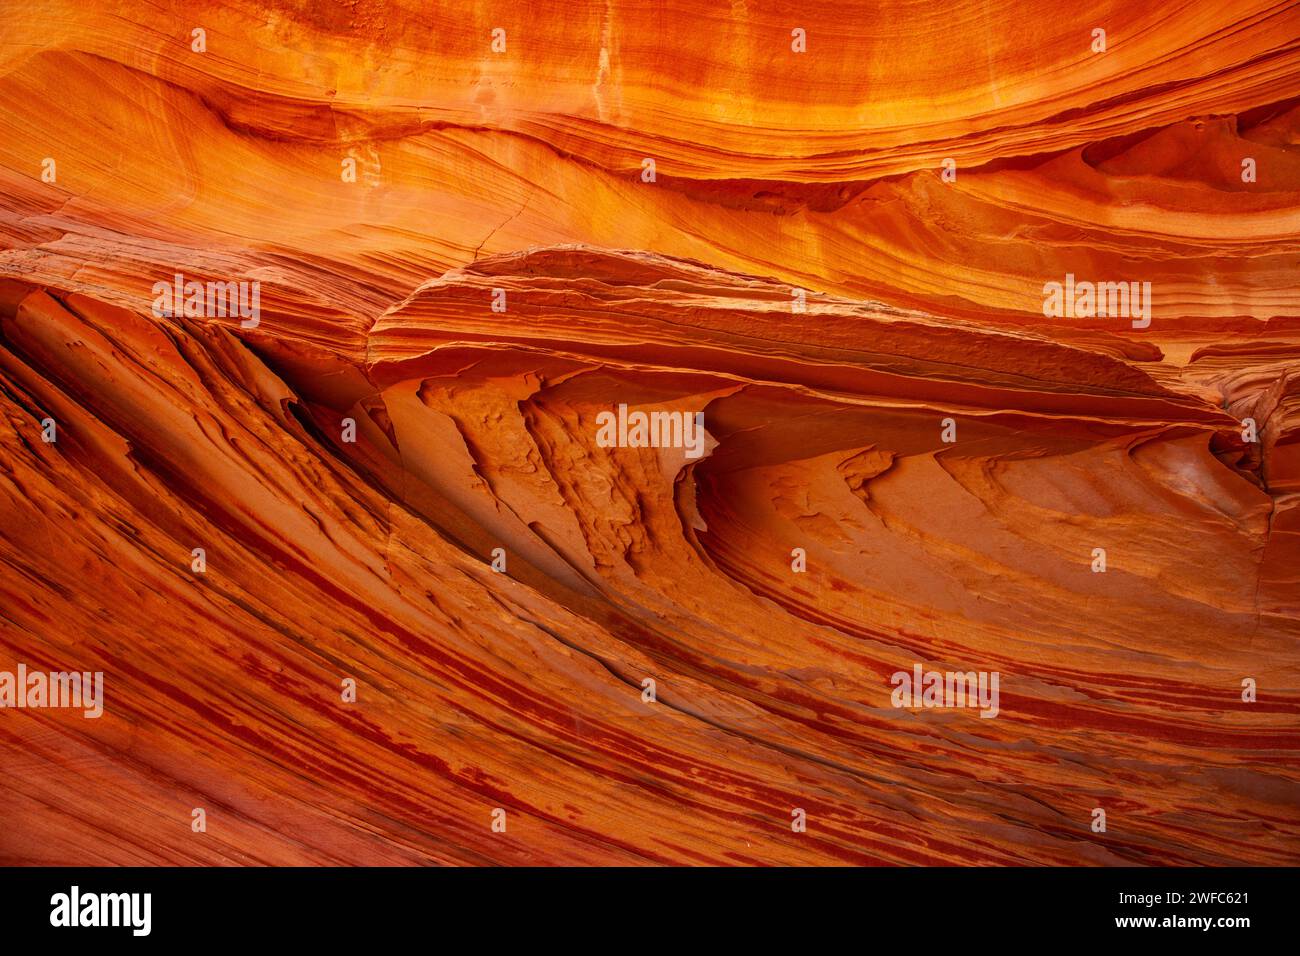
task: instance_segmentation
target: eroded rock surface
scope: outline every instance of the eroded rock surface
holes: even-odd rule
[[[0,67],[0,666],[105,672],[105,714],[0,709],[0,863],[1203,864],[1300,863],[1300,13],[1294,3],[1193,3],[1181,13],[1082,4],[778,5],[517,4],[221,4],[95,7],[47,0],[4,9]],[[891,675],[914,668],[999,673],[999,713],[893,706]],[[704,416],[705,449],[605,447],[597,417],[618,407]],[[1150,282],[1150,319],[1045,316],[1045,282]],[[260,317],[155,314],[155,282],[258,281]]]

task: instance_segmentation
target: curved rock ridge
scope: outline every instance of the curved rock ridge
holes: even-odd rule
[[[714,15],[697,31],[692,8],[567,4],[562,22],[520,23],[513,4],[358,6],[328,14],[236,2],[172,12],[130,5],[109,11],[44,0],[10,12],[0,64],[0,213],[15,268],[50,285],[72,276],[126,308],[139,302],[138,272],[257,273],[280,284],[296,323],[323,311],[331,321],[318,346],[354,341],[356,317],[371,318],[423,281],[490,253],[572,242],[657,251],[808,287],[1015,327],[1042,320],[1042,285],[1071,273],[1087,279],[1152,281],[1155,340],[1242,330],[1296,314],[1297,143],[1300,12],[1295,3],[1193,4],[1177,25],[1158,12],[1106,11],[1107,52],[1092,52],[1099,13],[1052,6],[1027,12],[1015,4],[966,10],[828,4]],[[492,23],[507,31],[505,52],[492,53]],[[792,52],[791,30],[806,30],[807,52]],[[45,158],[59,163],[56,183],[40,179]],[[205,53],[192,51],[194,29],[205,29]],[[355,183],[340,179],[342,161],[354,162]],[[1243,160],[1255,161],[1254,182],[1242,183]],[[643,182],[645,159],[655,160],[656,182]],[[942,180],[942,160],[955,163],[956,181]]]
[[[44,0],[5,12],[0,59],[0,733],[8,796],[0,802],[0,862],[26,864],[1293,865],[1300,862],[1300,34],[1296,3],[1192,4],[1181,13],[1067,4],[586,4],[261,4],[104,8]],[[6,703],[4,681],[18,669],[103,673],[103,713]],[[900,696],[929,673],[971,675],[971,700]]]

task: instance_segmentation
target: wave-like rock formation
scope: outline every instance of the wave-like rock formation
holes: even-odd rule
[[[1084,3],[798,4],[424,2],[105,4],[4,4],[0,65],[0,705],[5,672],[103,672],[102,717],[16,698],[0,709],[0,862],[31,864],[1300,864],[1300,8],[1293,2],[1193,0],[1178,10]],[[899,677],[920,670],[997,676],[993,707],[899,698]],[[175,276],[257,289],[253,313],[170,300]],[[681,427],[657,448],[601,429],[629,409]],[[1081,283],[1117,283],[1105,316],[1074,296]]]

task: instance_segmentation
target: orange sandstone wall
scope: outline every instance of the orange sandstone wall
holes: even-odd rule
[[[89,2],[0,0],[0,678],[17,670],[103,672],[103,715],[0,701],[0,864],[1297,864],[1300,852],[1300,5],[1284,3],[842,2]],[[603,441],[600,424],[620,406],[703,421],[700,450]],[[898,674],[997,674],[997,708],[898,698]],[[255,317],[157,304],[177,273],[189,281],[257,284]],[[1127,310],[1102,316],[1075,294],[1082,283],[1135,283]]]

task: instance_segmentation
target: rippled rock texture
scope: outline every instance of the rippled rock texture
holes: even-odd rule
[[[0,667],[104,673],[103,717],[60,708],[0,708],[0,863],[1005,864],[1300,864],[1300,12],[1295,3],[1086,4],[598,3],[7,3],[0,35]],[[899,678],[920,670],[998,676],[996,707],[933,706],[898,695]],[[699,447],[602,440],[600,426],[619,409],[703,429]],[[258,289],[255,311],[158,301],[176,277]]]

